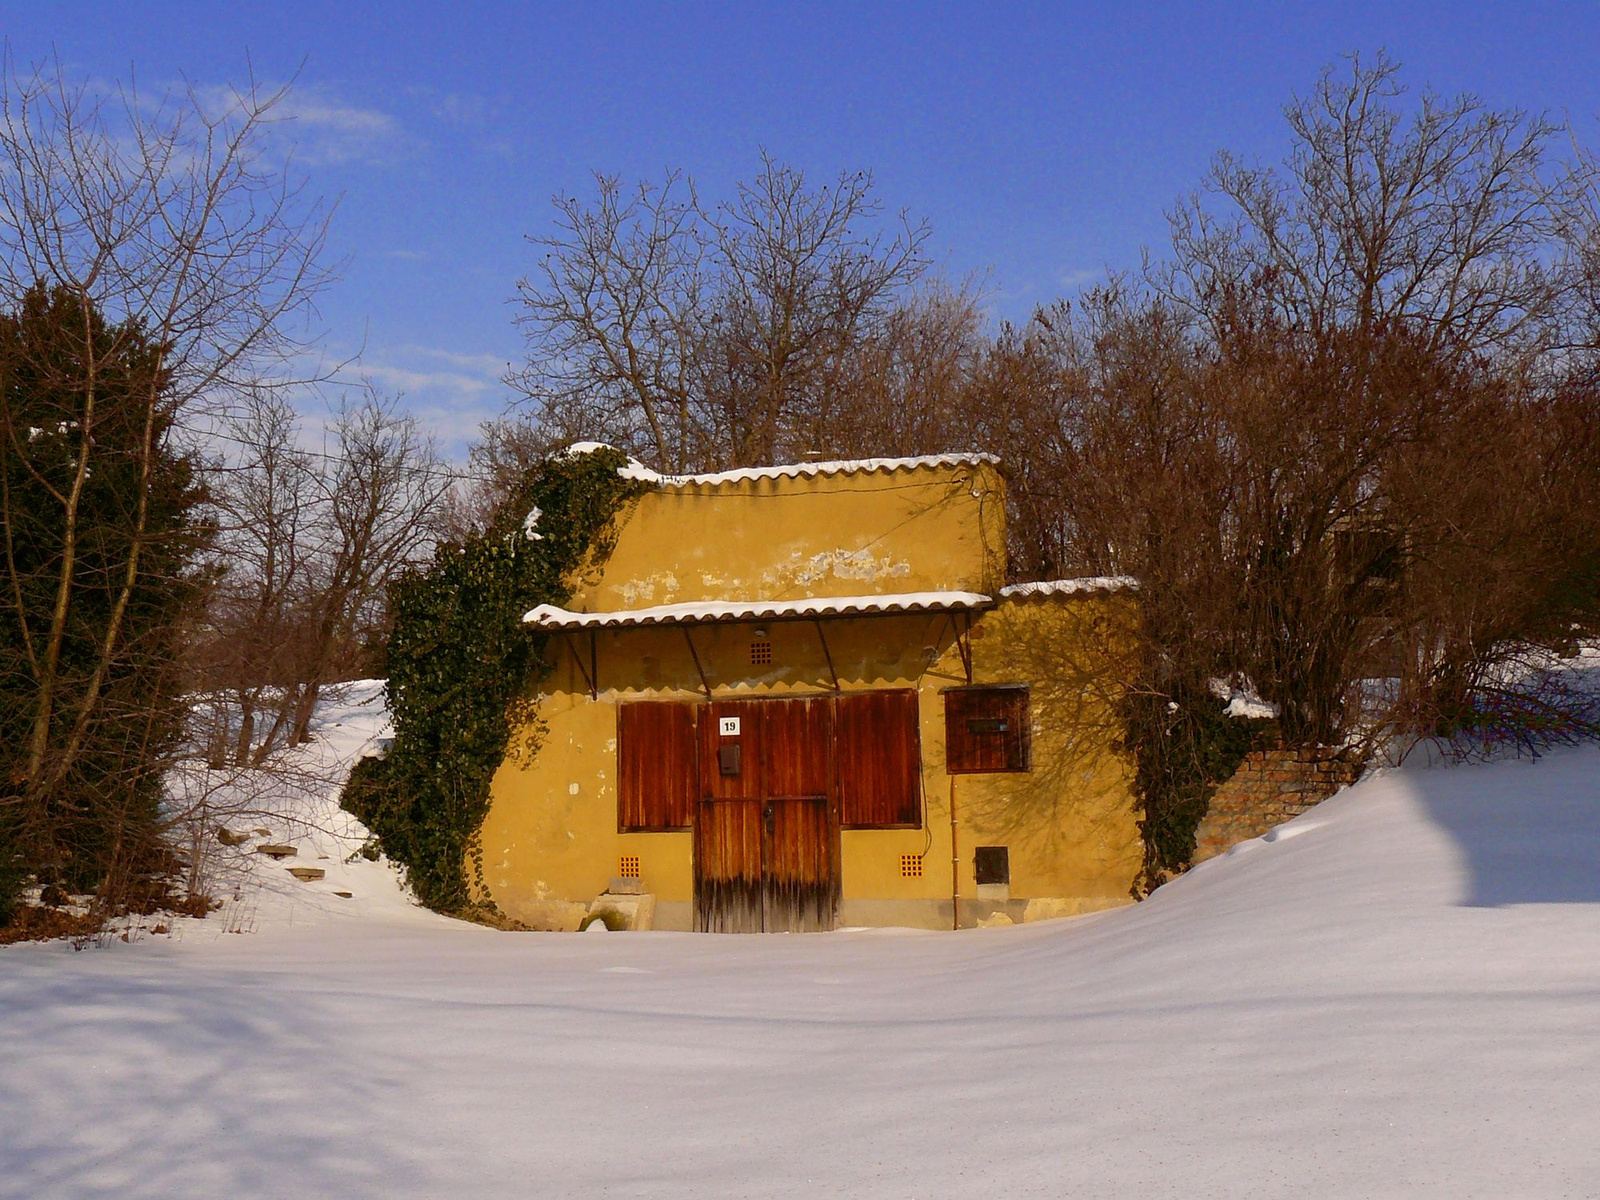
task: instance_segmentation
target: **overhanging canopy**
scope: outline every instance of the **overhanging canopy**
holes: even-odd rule
[[[988,595],[961,591],[946,591],[845,597],[824,597],[775,601],[699,601],[606,612],[583,613],[543,604],[524,614],[523,623],[543,629],[565,631],[661,625],[668,626],[832,617],[973,611],[991,608],[996,601]]]

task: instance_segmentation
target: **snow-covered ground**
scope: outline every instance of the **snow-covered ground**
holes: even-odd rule
[[[341,861],[360,835],[305,832],[295,861],[326,867],[327,880],[299,885],[266,860],[229,909],[161,936],[77,952],[58,944],[0,949],[0,1196],[811,1196],[1600,1196],[1600,749],[1577,749],[1529,763],[1384,771],[1274,834],[1208,863],[1134,907],[1066,922],[954,934],[877,931],[777,937],[507,934],[449,921],[409,906],[384,864]],[[357,694],[331,716],[329,758],[352,755],[382,717]]]

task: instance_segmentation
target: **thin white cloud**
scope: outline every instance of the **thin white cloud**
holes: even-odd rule
[[[404,89],[407,94],[423,102],[432,116],[443,123],[461,127],[477,127],[490,124],[499,106],[480,94],[455,91],[443,91],[430,85],[411,85]]]
[[[432,106],[433,115],[447,123],[466,126],[476,126],[486,123],[491,114],[491,105],[482,97],[452,92],[440,97]]]
[[[301,83],[290,86],[280,101],[270,110],[271,128],[275,139],[292,147],[298,160],[311,165],[382,164],[409,156],[425,144],[405,129],[395,116],[379,109],[346,102],[325,86]],[[237,89],[229,85],[193,84],[193,93],[208,110],[220,114],[239,107],[242,97]],[[265,99],[278,90],[279,84],[258,84],[255,96]]]
[[[375,110],[333,103],[313,95],[291,92],[284,109],[285,115],[304,126],[330,130],[363,138],[385,137],[399,133],[399,123],[388,114]]]
[[[440,140],[457,149],[466,149],[500,159],[516,158],[520,147],[505,135],[507,123],[502,116],[506,107],[504,98],[494,99],[478,93],[442,90],[428,85],[410,85],[404,92],[418,101],[432,119],[449,130]]]
[[[457,371],[431,371],[363,362],[353,369],[353,373],[406,394],[448,392],[478,397],[497,385],[497,381]]]
[[[435,348],[414,345],[403,347],[404,351],[448,363],[461,368],[476,371],[498,380],[508,367],[510,361],[506,357],[490,353],[462,353]]]

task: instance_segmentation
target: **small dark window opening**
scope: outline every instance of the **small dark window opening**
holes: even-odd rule
[[[771,665],[773,661],[772,643],[768,640],[758,640],[751,642],[749,649],[750,663],[757,666]]]
[[[974,854],[974,871],[976,885],[1009,885],[1009,867],[1008,848],[1003,846],[976,847]]]
[[[946,769],[949,774],[1024,772],[1031,770],[1029,690],[1025,685],[951,688],[944,693],[946,713]]]

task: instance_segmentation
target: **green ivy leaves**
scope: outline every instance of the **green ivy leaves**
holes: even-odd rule
[[[579,455],[554,455],[532,470],[495,513],[486,532],[459,544],[441,544],[429,569],[404,575],[390,591],[395,624],[388,645],[388,700],[396,734],[388,756],[359,763],[344,791],[342,803],[370,828],[384,853],[402,865],[420,901],[439,911],[470,916],[484,905],[478,833],[489,808],[489,785],[506,753],[514,728],[527,726],[532,686],[547,672],[546,636],[522,627],[521,615],[539,603],[565,604],[578,570],[603,564],[614,546],[616,513],[647,486],[617,476],[627,459],[620,451],[603,449]],[[535,505],[541,510],[538,540],[527,538],[522,521]],[[532,735],[516,747],[520,759],[537,750]]]

